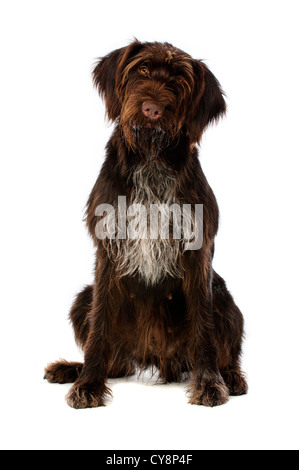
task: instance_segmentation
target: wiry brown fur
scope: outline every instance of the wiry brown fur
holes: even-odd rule
[[[106,384],[108,377],[118,377],[135,374],[136,370],[156,367],[163,382],[180,381],[190,375],[190,403],[210,406],[221,405],[227,401],[230,394],[239,395],[247,392],[247,384],[240,368],[240,359],[243,330],[243,318],[223,280],[211,267],[219,217],[216,199],[201,169],[195,144],[199,143],[205,127],[223,115],[226,109],[223,93],[217,80],[203,62],[192,59],[189,55],[167,43],[141,43],[137,41],[111,53],[99,61],[93,72],[94,83],[105,100],[108,118],[117,124],[107,145],[105,162],[87,203],[86,222],[96,248],[95,281],[78,294],[70,313],[76,340],[84,352],[84,364],[62,361],[47,366],[45,377],[51,382],[75,382],[67,397],[68,404],[76,409],[104,405],[105,399],[111,392]],[[146,198],[136,186],[136,170],[144,167],[154,172],[156,185],[160,175],[168,171],[170,184],[167,189],[172,191],[174,200],[184,204],[203,204],[203,243],[200,250],[178,251],[175,270],[158,270],[150,283],[142,271],[121,275],[119,263],[128,261],[128,249],[124,244],[120,249],[110,241],[98,239],[96,235],[97,218],[95,212],[98,205],[105,203],[116,207],[118,196],[126,196],[128,201],[134,200],[134,194]],[[158,120],[150,122],[141,111],[142,104],[148,100],[156,102],[163,107],[163,114]],[[163,198],[163,191],[156,191],[153,197]],[[154,250],[156,246],[148,246],[148,250]],[[150,194],[148,187],[144,194]],[[168,264],[165,255],[163,263]]]

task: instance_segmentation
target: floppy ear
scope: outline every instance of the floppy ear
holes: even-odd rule
[[[99,60],[93,71],[93,81],[98,90],[100,95],[105,99],[107,114],[108,118],[114,121],[119,117],[121,110],[121,100],[118,93],[118,82],[122,72],[128,62],[137,50],[142,46],[140,42],[136,40],[131,44],[129,46],[118,49],[112,52]]]
[[[203,132],[208,125],[223,116],[226,110],[226,104],[224,98],[224,94],[218,81],[205,64],[198,60],[194,60],[193,65],[195,80],[195,86],[189,111],[186,120],[187,132],[192,143],[199,143]]]

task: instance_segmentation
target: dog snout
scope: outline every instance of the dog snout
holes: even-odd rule
[[[163,114],[164,108],[163,106],[157,103],[148,101],[145,101],[142,106],[142,111],[144,115],[148,118],[152,120],[156,120],[160,118]]]

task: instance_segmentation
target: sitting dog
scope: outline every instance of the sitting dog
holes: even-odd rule
[[[96,248],[96,260],[94,282],[78,294],[70,313],[76,340],[84,352],[84,363],[60,361],[49,365],[45,372],[45,378],[52,383],[74,383],[67,396],[67,402],[73,408],[102,407],[111,391],[107,386],[107,379],[131,375],[150,367],[159,372],[159,379],[166,383],[177,382],[189,378],[189,395],[191,404],[214,406],[225,404],[230,395],[241,395],[247,392],[246,380],[240,369],[240,358],[243,333],[243,318],[223,280],[211,267],[219,218],[217,202],[199,163],[197,146],[205,128],[225,114],[226,104],[218,81],[205,64],[167,43],[142,43],[136,40],[128,46],[117,50],[100,59],[93,72],[94,83],[105,101],[108,118],[115,123],[114,132],[106,147],[106,158],[87,203],[86,222]],[[154,224],[149,218],[156,208],[156,217]],[[166,219],[169,223],[168,230],[164,230]]]

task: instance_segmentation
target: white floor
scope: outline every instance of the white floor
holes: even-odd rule
[[[257,385],[256,377],[252,378],[249,396],[231,398],[228,404],[217,408],[210,409],[187,404],[186,385],[155,385],[145,376],[137,381],[136,377],[125,379],[117,379],[109,381],[113,394],[113,400],[104,408],[81,410],[73,410],[67,406],[64,397],[70,385],[54,385],[42,380],[42,365],[38,360],[28,375],[25,373],[26,361],[22,362],[19,378],[13,385],[5,384],[5,400],[2,399],[1,422],[2,434],[0,444],[2,449],[94,449],[115,450],[162,449],[175,450],[214,449],[298,449],[298,436],[299,406],[273,381],[271,395],[265,381]],[[298,397],[294,391],[294,401]]]

